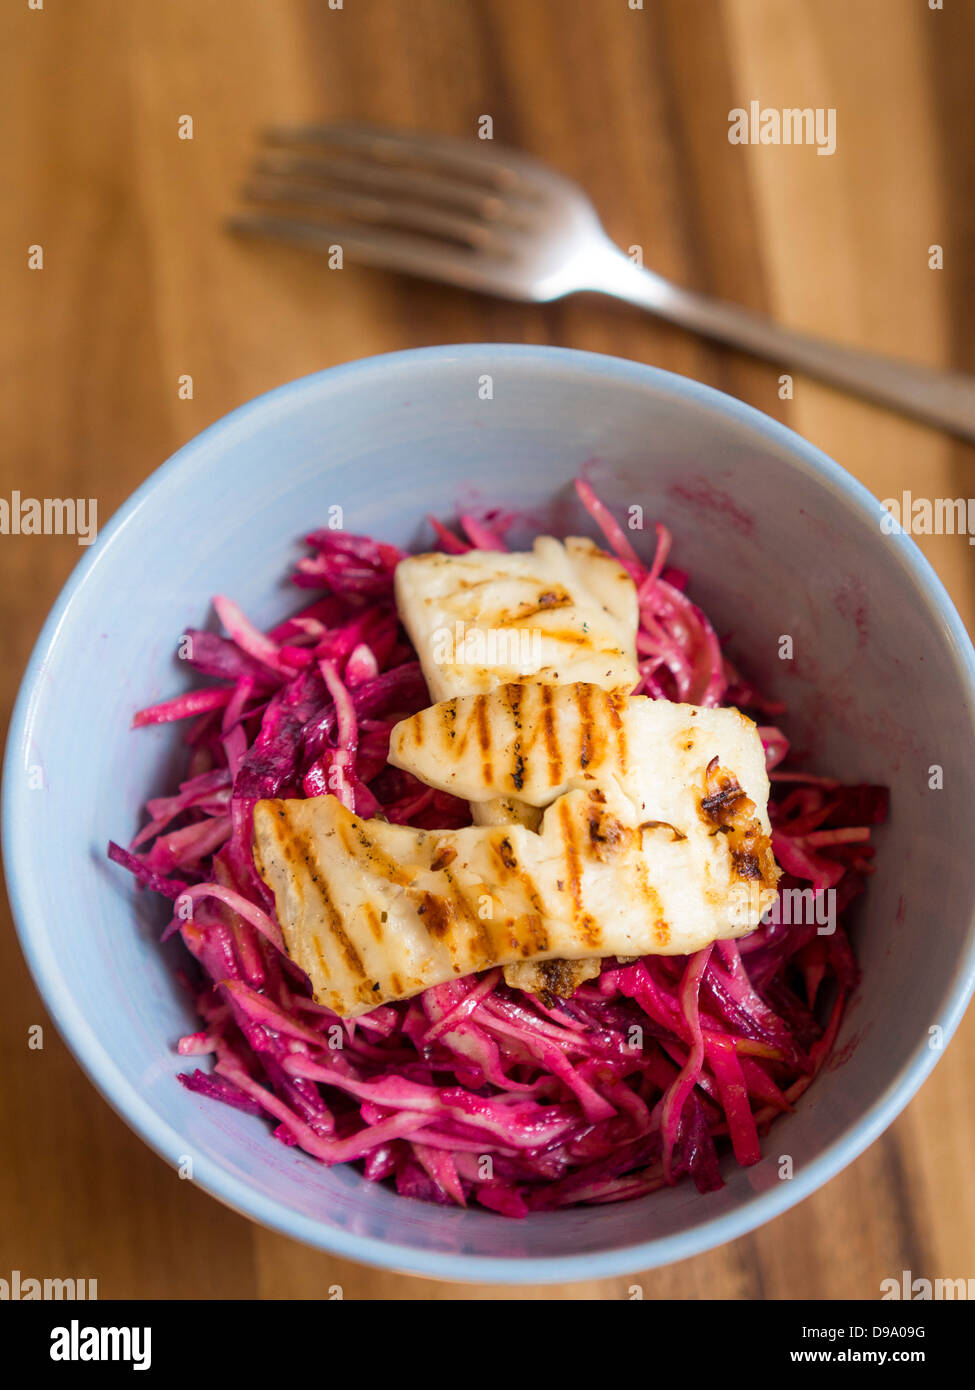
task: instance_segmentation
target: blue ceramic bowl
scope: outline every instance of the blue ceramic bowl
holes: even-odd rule
[[[232,413],[183,448],[131,497],[80,562],[50,616],[28,667],[9,733],[3,791],[5,869],[24,951],[53,1020],[96,1086],[130,1125],[170,1164],[192,1155],[196,1182],[231,1207],[272,1228],[347,1258],[442,1277],[511,1283],[599,1278],[675,1261],[738,1236],[795,1204],[855,1159],[890,1123],[922,1083],[963,1013],[975,976],[975,862],[968,828],[975,797],[975,656],[943,587],[910,538],[882,531],[880,504],[836,464],[773,420],[709,388],[632,362],[553,348],[475,345],[406,352],[339,366],[277,389]],[[343,1166],[329,1170],[273,1139],[265,1123],[184,1091],[173,1044],[193,1023],[172,970],[179,946],[159,947],[160,905],[103,858],[106,841],[132,835],[147,791],[159,794],[180,764],[176,729],[128,730],[134,709],[183,689],[187,674],[175,654],[181,632],[206,621],[212,593],[229,593],[263,626],[296,602],[283,580],[303,532],[340,504],[346,528],[409,546],[430,541],[422,519],[472,495],[528,510],[563,533],[590,529],[574,501],[569,480],[590,460],[596,488],[619,515],[641,506],[648,553],[658,518],[675,532],[675,562],[692,574],[692,591],[752,676],[790,704],[786,727],[815,768],[892,787],[892,821],[877,834],[879,870],[856,914],[855,939],[864,979],[838,1037],[838,1059],[765,1141],[763,1162],[746,1171],[729,1164],[725,1189],[703,1197],[689,1184],[630,1203],[508,1220],[481,1210],[449,1210],[401,1198]],[[929,766],[944,766],[944,790],[929,790]],[[779,660],[781,635],[793,637],[794,661]],[[779,1180],[781,1154],[791,1155],[794,1177]]]

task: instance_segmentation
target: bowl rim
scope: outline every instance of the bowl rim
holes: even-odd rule
[[[76,1061],[114,1111],[168,1164],[185,1148],[178,1131],[158,1114],[123,1074],[75,1003],[45,936],[43,916],[27,869],[30,847],[21,832],[20,809],[27,785],[17,766],[28,743],[35,718],[42,675],[81,587],[118,532],[133,522],[164,476],[194,468],[201,453],[266,412],[288,406],[292,399],[373,374],[407,374],[464,360],[524,367],[541,366],[597,380],[609,379],[651,389],[757,431],[837,492],[860,519],[879,523],[885,508],[857,479],[793,430],[744,402],[688,377],[615,356],[544,345],[468,343],[417,348],[354,359],[284,383],[240,405],[189,440],[141,483],[110,519],[72,571],[46,619],[25,669],[12,713],[6,744],[2,786],[3,856],[9,901],[21,948],[44,1005]],[[329,1227],[259,1193],[206,1156],[196,1155],[194,1182],[225,1205],[265,1227],[332,1254],[376,1267],[447,1280],[517,1285],[619,1277],[685,1259],[742,1236],[799,1203],[856,1159],[904,1109],[943,1054],[922,1040],[892,1082],[845,1132],[791,1180],[754,1195],[734,1210],[678,1233],[648,1238],[620,1248],[563,1256],[490,1257],[425,1250]],[[943,640],[954,648],[955,663],[975,702],[975,654],[966,629],[939,577],[910,536],[896,531],[889,536],[919,593],[940,619]],[[975,985],[975,923],[973,919],[937,1020],[946,1046],[961,1019]]]

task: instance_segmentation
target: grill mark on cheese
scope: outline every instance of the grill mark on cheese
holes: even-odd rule
[[[587,825],[591,851],[596,858],[604,862],[610,860],[619,852],[627,848],[633,842],[634,832],[631,827],[625,827],[616,817],[606,814],[594,807],[590,809]]]
[[[434,706],[434,711],[441,709],[441,726],[447,748],[456,740],[456,721],[457,711],[456,700],[449,700],[440,705]],[[417,723],[422,722],[422,711],[420,716],[415,716],[413,720]]]
[[[457,709],[455,700],[449,700],[432,707],[431,711],[420,712],[425,714],[429,713],[434,725],[430,732],[432,741],[436,743],[436,735],[439,730],[445,758],[459,757],[460,747],[455,745],[457,736]],[[407,747],[411,739],[418,748],[424,739],[422,733],[418,738],[416,732],[419,725],[427,723],[425,719],[415,716],[410,721],[408,733],[403,741]]]
[[[460,724],[459,735],[455,740],[456,746],[454,755],[458,758],[463,754],[466,749],[470,732],[471,722],[470,717],[466,724]],[[458,713],[457,700],[456,698],[448,702],[452,706],[455,722]]]
[[[509,839],[505,837],[493,844],[494,849],[502,867],[502,877],[508,877],[508,871],[517,869],[517,862]]]
[[[730,851],[734,865],[739,876],[746,880],[762,880],[762,872],[757,855],[747,850],[739,850],[732,847]]]
[[[522,756],[526,760],[530,760],[532,752],[543,733],[543,722],[541,706],[547,686],[534,682],[518,686],[521,693],[518,699],[518,721],[517,726],[520,736]]]
[[[626,692],[612,691],[608,695],[605,705],[606,718],[616,735],[617,755],[620,771],[624,776],[628,770],[628,751],[625,725],[623,717],[626,707]]]
[[[508,707],[515,730],[520,733],[521,729],[521,704],[524,697],[526,686],[521,683],[513,682],[503,686],[503,694]]]
[[[430,865],[431,870],[436,872],[445,868],[457,857],[457,849],[452,844],[441,844],[436,853]]]
[[[528,900],[539,914],[544,915],[544,906],[542,898],[537,886],[526,868],[520,867],[518,876]],[[539,949],[548,949],[545,945]]]
[[[363,857],[370,862],[370,866],[397,886],[406,887],[411,883],[412,877],[369,838],[365,828],[365,823],[340,804],[340,810],[336,816],[338,834],[344,849],[354,861]]]
[[[286,862],[292,863],[294,857],[294,847],[290,840],[289,840],[282,835],[278,841],[278,850]]]
[[[719,756],[715,755],[706,768],[707,795],[700,801],[700,809],[703,817],[720,827],[731,826],[739,815],[747,816],[755,811],[754,805],[743,791],[734,775],[721,768]]]
[[[501,882],[519,881],[525,897],[534,910],[517,920],[524,924],[522,930],[511,938],[523,955],[536,955],[549,949],[549,935],[544,926],[545,907],[537,886],[528,872],[518,861],[508,837],[504,836],[492,842],[492,849],[499,865],[498,875]]]
[[[309,837],[303,833],[294,830],[289,826],[287,831],[297,852],[301,856],[311,872],[312,881],[318,888],[327,917],[330,930],[340,948],[351,973],[361,979],[366,979],[364,964],[352,941],[346,933],[344,919],[329,893],[327,877],[319,863]]]
[[[510,778],[515,791],[521,791],[524,784],[524,771],[525,765],[522,750],[521,727],[521,704],[524,687],[519,683],[511,683],[503,689],[515,736],[512,747],[513,765]]]
[[[492,748],[490,724],[487,715],[486,703],[482,698],[474,701],[473,717],[476,721],[477,727],[478,740],[482,755],[482,771],[485,783],[489,785],[493,782],[493,768],[490,754]]]
[[[702,820],[715,827],[714,833],[726,833],[734,875],[746,883],[756,883],[764,887],[775,888],[779,875],[770,839],[756,816],[756,806],[740,786],[735,775],[721,766],[719,756],[714,756],[705,771],[706,793],[700,800],[699,807]]]
[[[568,890],[572,905],[573,922],[586,946],[597,948],[601,940],[601,931],[599,926],[583,906],[581,876],[582,865],[568,803],[564,800],[559,806]]]
[[[524,606],[518,614],[518,620],[533,616],[538,613],[550,611],[572,605],[572,599],[564,589],[549,590],[540,594],[537,601],[533,606],[526,600],[522,602]]]
[[[578,762],[582,771],[586,770],[595,756],[598,761],[599,743],[599,736],[594,724],[592,705],[592,686],[585,684],[578,684],[573,687],[573,695],[579,711],[580,719],[580,740]]]
[[[548,946],[548,937],[543,925],[542,917],[536,913],[530,913],[519,919],[521,930],[517,933],[519,950],[526,959],[546,950]]]
[[[320,943],[316,935],[312,939],[313,948],[315,951],[323,977],[327,978],[328,972],[325,960],[322,952]]]
[[[585,647],[592,648],[592,643],[589,634],[571,629],[564,629],[560,630],[544,627],[543,632],[546,639],[558,643],[563,643],[571,647]]]
[[[544,917],[538,916],[534,920],[534,926],[535,954],[540,954],[550,949],[550,940],[549,935],[544,926]]]
[[[522,791],[524,784],[524,760],[521,754],[519,745],[516,743],[514,751],[514,764],[510,776],[512,784],[516,791]]]
[[[418,915],[422,916],[424,925],[431,935],[437,939],[443,939],[448,935],[454,923],[454,914],[449,900],[424,890],[421,904],[417,909]]]
[[[647,903],[648,914],[652,923],[652,932],[658,948],[663,949],[669,944],[671,934],[669,925],[665,919],[663,908],[659,895],[650,882],[645,862],[637,861],[637,876],[639,892]]]
[[[536,680],[517,686],[520,693],[517,697],[517,714],[515,726],[519,735],[517,742],[517,750],[522,761],[519,768],[519,779],[521,784],[516,791],[522,791],[524,786],[524,770],[534,764],[533,750],[544,733],[542,714],[542,702],[545,698],[544,691],[549,688]]]
[[[542,708],[541,720],[549,762],[550,785],[557,785],[561,778],[561,756],[555,724],[553,705],[553,687],[546,684],[540,687]]]
[[[486,921],[482,918],[474,906],[469,903],[463,891],[448,868],[442,873],[448,889],[448,901],[454,911],[456,919],[472,929],[471,949],[476,945],[481,960],[489,961],[493,948],[493,940]]]
[[[377,943],[381,944],[383,940],[383,934],[382,925],[372,903],[366,903],[363,908],[363,912],[368,926],[373,936]]]

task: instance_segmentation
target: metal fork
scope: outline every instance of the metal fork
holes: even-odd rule
[[[355,125],[297,127],[269,131],[244,195],[254,208],[231,219],[232,230],[334,252],[335,246],[370,264],[514,300],[545,302],[579,291],[599,291],[637,305],[683,327],[841,387],[975,441],[975,378],[871,354],[787,329],[742,308],[680,287],[634,262],[608,238],[588,197],[574,184],[535,159],[493,144]]]

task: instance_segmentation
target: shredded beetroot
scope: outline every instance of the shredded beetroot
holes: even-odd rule
[[[641,561],[623,528],[585,481],[579,497],[638,587],[640,691],[655,698],[748,708],[758,719],[774,790],[770,813],[782,878],[779,902],[753,934],[683,958],[651,956],[622,965],[613,958],[571,997],[551,1004],[507,986],[499,969],[432,988],[348,1022],[313,1001],[307,979],[285,954],[271,896],[252,865],[252,811],[257,798],[334,794],[356,813],[427,829],[470,824],[468,804],[431,789],[386,762],[392,724],[430,703],[418,662],[396,618],[392,577],[403,552],[381,542],[326,529],[311,534],[294,583],[325,593],[265,634],[228,598],[214,600],[226,636],[190,629],[179,654],[215,682],[136,713],[134,726],[188,718],[186,775],[177,790],[147,802],[148,821],[126,849],[110,845],[110,857],[174,903],[167,934],[178,934],[199,968],[193,996],[201,1027],[178,1042],[179,1056],[210,1056],[213,1068],[179,1075],[187,1089],[272,1120],[274,1137],[327,1163],[358,1162],[367,1180],[391,1183],[400,1194],[522,1218],[535,1210],[627,1200],[690,1177],[703,1193],[721,1186],[719,1157],[729,1150],[740,1165],[756,1163],[768,1124],[792,1107],[828,1058],[858,972],[842,919],[874,870],[871,828],[887,818],[887,791],[786,768],[789,740],[768,718],[784,711],[752,686],[724,656],[712,625],[687,596],[688,575],[668,565],[672,536],[660,525],[650,566]],[[430,517],[441,550],[505,549],[508,513],[460,516],[461,537]],[[785,910],[790,898],[806,905],[798,920]]]

